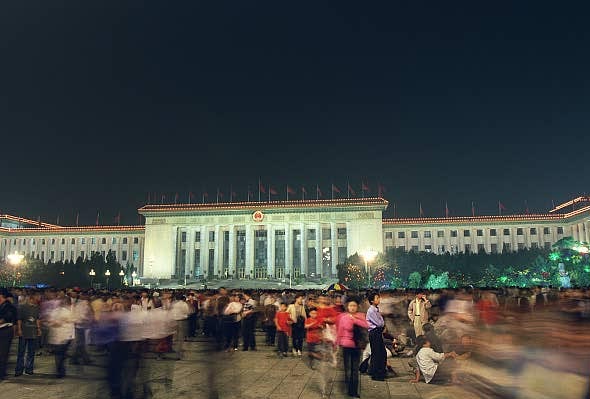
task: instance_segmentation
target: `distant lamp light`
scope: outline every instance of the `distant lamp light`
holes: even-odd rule
[[[589,252],[589,248],[586,246],[585,246],[579,245],[581,246],[576,246],[572,248],[575,251],[579,253],[586,254]]]
[[[371,249],[367,249],[367,250],[361,252],[361,255],[364,260],[365,266],[365,270],[367,274],[367,288],[369,288],[371,284],[370,283],[370,272],[369,268],[368,263],[373,261],[376,257],[378,253],[378,252]]]
[[[105,276],[107,276],[107,277],[111,275],[111,273],[109,269],[108,268],[105,272]]]
[[[119,276],[123,277],[125,274],[122,269],[119,273]]]

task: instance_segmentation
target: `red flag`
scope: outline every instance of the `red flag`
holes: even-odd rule
[[[473,200],[471,203],[471,207],[472,217],[475,217],[475,206]]]
[[[341,193],[340,189],[334,184],[332,184],[332,190],[337,193]]]
[[[147,203],[149,204],[151,201],[151,197],[150,199],[151,196],[149,192],[148,194]]]
[[[385,191],[385,187],[383,185],[379,184],[378,185],[378,197],[382,197]]]
[[[307,194],[306,188],[304,187],[302,187],[302,192],[303,194]]]
[[[419,211],[420,217],[424,217],[424,214],[423,209],[421,203],[420,203],[419,207]]]
[[[320,190],[319,185],[317,185],[316,188],[316,195],[318,199],[323,196],[321,189]]]
[[[96,218],[96,226],[100,225],[99,224],[99,218],[100,214],[98,210]]]
[[[362,185],[362,191],[369,191],[369,187],[363,180]]]
[[[348,190],[349,194],[352,194],[353,196],[357,194],[356,193],[354,189],[352,188],[350,184],[348,184]]]
[[[503,203],[502,204],[499,200],[498,205],[500,210],[506,210],[506,208]]]
[[[296,194],[295,190],[293,189],[288,185],[287,186],[287,193],[290,194]]]
[[[265,187],[261,182],[260,180],[259,182],[259,191],[262,193],[266,193],[266,191]]]
[[[175,193],[175,197],[174,202],[176,205],[178,200],[179,195],[178,193],[179,192]]]
[[[449,211],[448,204],[449,203],[445,202],[445,217],[448,218],[449,216]]]
[[[165,194],[162,194],[161,199],[161,203],[163,204],[165,202],[166,196]]]
[[[194,194],[191,192],[189,192],[188,199],[188,203],[191,204],[191,201],[193,197],[194,199]]]
[[[269,186],[269,191],[271,195],[276,195],[279,193],[271,186]]]

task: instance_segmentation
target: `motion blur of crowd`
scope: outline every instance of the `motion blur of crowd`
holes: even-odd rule
[[[101,291],[76,289],[16,289],[0,290],[0,379],[8,379],[8,356],[16,356],[15,379],[34,375],[36,356],[52,356],[55,360],[55,378],[65,378],[70,365],[91,365],[99,356],[106,356],[106,377],[112,398],[152,397],[149,370],[161,360],[190,362],[186,349],[192,346],[203,346],[213,354],[209,361],[212,370],[218,361],[229,362],[234,352],[265,350],[282,359],[288,358],[303,362],[321,376],[317,395],[328,396],[330,370],[344,369],[344,389],[350,397],[361,397],[360,374],[368,374],[373,380],[402,379],[405,383],[456,384],[477,397],[490,398],[587,398],[589,394],[590,356],[590,291],[578,289],[559,290],[550,288],[481,290],[472,288],[430,291],[338,292],[313,291],[187,290],[135,290]],[[395,357],[407,358],[401,363],[390,361]],[[172,383],[171,378],[164,381],[169,388]]]

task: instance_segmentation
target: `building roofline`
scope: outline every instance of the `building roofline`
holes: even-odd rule
[[[388,201],[380,197],[375,198],[335,199],[277,201],[243,202],[208,203],[202,204],[148,204],[138,209],[139,214],[150,213],[160,213],[190,211],[209,211],[232,210],[283,209],[321,208],[322,207],[335,208],[343,206],[383,206],[385,210],[388,205]]]
[[[25,223],[33,225],[40,226],[48,228],[61,227],[61,226],[48,223],[39,221],[35,221],[27,218],[21,217],[16,216],[8,214],[0,214],[0,219],[6,219],[14,221],[21,223]]]
[[[567,207],[572,206],[577,203],[584,202],[590,202],[590,196],[580,196],[564,203],[558,205],[549,211],[549,213],[553,213]]]
[[[130,225],[128,226],[79,226],[67,227],[61,226],[53,228],[1,228],[1,230],[11,233],[57,233],[61,232],[66,233],[78,232],[82,233],[89,232],[112,232],[135,231],[145,231],[145,225]]]
[[[553,213],[549,214],[524,214],[500,216],[478,216],[470,217],[470,216],[434,218],[397,218],[393,219],[389,218],[383,220],[383,225],[399,225],[410,224],[414,225],[423,224],[448,224],[471,223],[515,222],[546,221],[559,221],[571,218],[585,212],[590,212],[590,206],[587,206],[568,213],[562,214]]]

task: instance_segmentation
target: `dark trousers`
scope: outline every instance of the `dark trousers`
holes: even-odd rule
[[[361,353],[360,349],[354,348],[347,348],[343,347],[344,373],[345,371],[345,381],[347,392],[349,396],[355,396],[359,395],[359,368]]]
[[[133,399],[136,388],[136,383],[138,372],[141,366],[142,342],[122,342],[123,350],[125,357],[122,369],[121,382],[121,397],[124,399]]]
[[[57,345],[54,346],[54,352],[56,371],[56,376],[60,377],[64,377],[66,373],[65,366],[65,359],[67,351],[70,345],[71,341],[67,341],[66,343]]]
[[[73,363],[77,363],[81,362],[85,364],[90,363],[90,358],[87,352],[86,347],[86,328],[80,328],[76,327],[75,329],[74,352],[71,360]]]
[[[107,368],[107,377],[111,394],[111,397],[116,398],[120,397],[121,391],[122,370],[126,357],[126,343],[117,341],[107,344],[108,351]]]
[[[383,339],[382,333],[383,329],[381,328],[375,328],[369,332],[369,340],[371,351],[371,358],[369,370],[369,374],[374,378],[379,378],[377,379],[385,378],[386,374],[386,360],[387,362],[385,345]]]
[[[223,344],[223,348],[227,349],[231,348],[234,349],[238,347],[239,334],[240,330],[240,322],[235,322],[233,317],[224,317],[222,322]]]
[[[9,352],[13,337],[13,327],[7,327],[0,329],[0,379],[3,379],[7,375],[6,371],[9,354]]]
[[[188,337],[195,337],[198,326],[197,313],[193,313],[188,315]]]
[[[26,338],[22,337],[19,337],[18,346],[17,361],[16,363],[15,374],[22,374],[23,370],[28,373],[33,373],[35,353],[37,349],[38,343],[38,338]],[[25,351],[26,353],[26,359],[25,356]]]
[[[217,319],[215,316],[205,316],[204,320],[203,333],[206,337],[211,337],[216,336],[217,332],[217,328],[218,324]]]
[[[303,327],[299,327],[295,325],[293,325],[292,330],[292,337],[293,349],[298,351],[302,351],[303,349],[303,345],[305,334],[305,328]]]
[[[278,342],[278,349],[279,353],[287,353],[288,351],[288,335],[283,331],[279,331],[277,332]]]
[[[267,345],[271,345],[274,346],[275,344],[276,338],[276,334],[277,330],[275,325],[268,325],[265,327],[266,333],[266,339],[265,341]]]
[[[249,316],[244,318],[242,322],[243,346],[244,350],[252,349],[256,349],[255,335],[256,317],[254,316]]]

